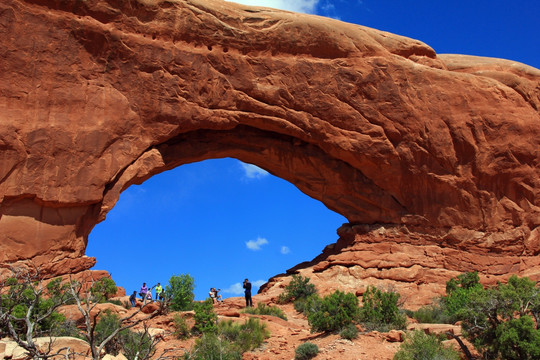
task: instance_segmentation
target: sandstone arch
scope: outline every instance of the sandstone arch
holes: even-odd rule
[[[353,224],[383,224],[401,227],[449,247],[533,258],[540,249],[539,227],[540,71],[516,62],[454,55],[437,55],[430,47],[418,41],[330,19],[214,1],[184,1],[90,0],[83,2],[31,0],[4,0],[0,5],[0,150],[0,261],[4,265],[29,259],[47,266],[53,274],[90,268],[94,260],[82,257],[89,232],[98,221],[103,220],[122,190],[159,172],[192,161],[229,156],[253,163],[287,180],[347,218]]]

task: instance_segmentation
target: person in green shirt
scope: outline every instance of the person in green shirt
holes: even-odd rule
[[[162,299],[162,297],[161,295],[163,291],[163,289],[159,282],[158,283],[155,287],[156,296],[156,300],[158,300]]]

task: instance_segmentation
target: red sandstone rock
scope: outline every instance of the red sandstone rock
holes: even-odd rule
[[[407,326],[407,330],[423,330],[427,334],[443,334],[450,333],[454,335],[462,335],[461,326],[457,325],[441,324],[410,324]]]
[[[463,271],[477,268],[489,282],[515,273],[538,277],[540,244],[540,161],[539,70],[510,61],[457,55],[437,55],[430,47],[418,41],[331,19],[214,1],[155,2],[100,0],[78,2],[31,0],[4,0],[0,4],[0,149],[0,264],[4,267],[32,260],[51,275],[77,272],[91,267],[95,260],[83,256],[90,231],[114,205],[123,190],[158,173],[189,162],[227,156],[253,163],[296,185],[302,191],[342,214],[353,224],[384,224],[376,229],[350,225],[340,230],[340,239],[311,270],[322,282],[337,276],[335,284],[356,291],[372,283],[401,284],[410,297],[417,290],[427,289],[417,305],[440,293],[440,288],[430,288]]]
[[[240,317],[240,312],[236,311],[237,310],[225,309],[223,310],[219,309],[215,309],[216,313],[220,316],[229,317]]]
[[[153,302],[149,303],[147,303],[143,305],[142,306],[141,311],[146,314],[151,314],[159,309],[160,306],[159,303]],[[139,307],[140,307],[139,303],[135,304]]]
[[[114,313],[122,317],[128,312],[125,308],[111,303],[104,303],[102,304],[96,304],[94,308],[90,311],[90,317],[93,319],[95,315],[100,314],[100,316],[106,312]],[[59,307],[57,311],[68,319],[75,321],[77,323],[84,323],[84,317],[76,305],[64,305]]]
[[[397,330],[390,330],[389,332],[385,334],[385,339],[390,342],[403,342],[405,339],[405,334],[403,331]]]

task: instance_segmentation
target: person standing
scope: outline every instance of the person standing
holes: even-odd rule
[[[161,294],[163,291],[163,289],[159,282],[158,283],[155,287],[156,296],[156,300],[160,300],[161,298]]]
[[[144,301],[146,299],[148,291],[148,286],[147,288],[146,283],[143,283],[143,284],[140,290],[139,295],[143,300]]]
[[[246,307],[253,307],[251,292],[251,290],[252,284],[248,281],[247,277],[244,281],[243,286],[245,293]]]

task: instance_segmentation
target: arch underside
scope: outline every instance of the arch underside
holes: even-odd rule
[[[231,130],[225,131],[199,130],[179,135],[165,142],[153,146],[122,172],[118,174],[117,179],[109,185],[104,197],[102,216],[114,205],[121,191],[133,184],[139,184],[156,174],[188,163],[217,158],[232,157],[259,166],[274,175],[290,182],[307,195],[325,204],[328,208],[345,216],[353,223],[397,223],[406,211],[392,195],[377,186],[360,171],[341,160],[332,158],[316,146],[290,136],[240,125]]]

